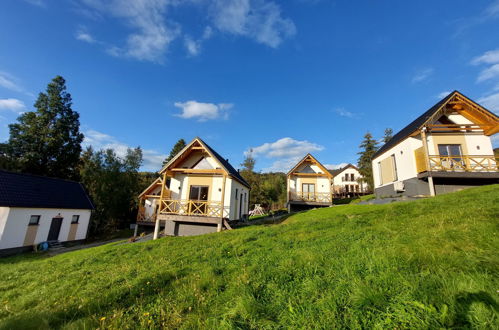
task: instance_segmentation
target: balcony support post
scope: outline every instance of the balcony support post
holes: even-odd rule
[[[223,176],[222,189],[221,197],[221,201],[220,222],[220,226],[222,222],[224,217],[224,212],[225,194],[226,179],[226,175],[224,172]],[[229,216],[230,218],[230,213]],[[218,227],[217,230],[218,232]]]
[[[153,240],[156,240],[157,239],[159,235],[160,223],[159,217],[157,217],[155,224],[154,234],[153,236]]]
[[[429,152],[428,148],[426,131],[426,127],[421,128],[421,136],[423,144],[425,155],[426,164],[428,173],[428,183],[430,192],[430,196],[435,196],[435,191],[432,174],[431,167],[431,163],[429,157]]]

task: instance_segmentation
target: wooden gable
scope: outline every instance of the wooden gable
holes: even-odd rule
[[[316,159],[310,154],[308,154],[290,170],[287,175],[290,176],[292,175],[297,176],[322,176],[331,178],[332,176],[330,172]],[[314,171],[311,167],[311,165],[315,165],[319,167],[322,171],[322,173],[318,173]]]
[[[463,129],[472,130],[482,130],[487,137],[499,132],[499,117],[494,114],[477,103],[468,98],[457,91],[455,91],[428,119],[424,124],[429,130],[444,131],[450,132],[455,131],[462,131]],[[446,123],[441,123],[441,119],[450,114],[456,114],[456,113],[469,120],[473,125],[454,124]]]
[[[226,175],[230,173],[217,161],[217,159],[203,143],[198,139],[196,138],[190,143],[169,162],[165,166],[160,172],[161,173],[165,172],[169,175],[173,175],[175,173],[208,174],[224,174]],[[210,157],[215,161],[219,165],[215,168],[207,161],[206,157]]]

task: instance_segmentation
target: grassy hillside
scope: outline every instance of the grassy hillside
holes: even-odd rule
[[[458,327],[499,328],[499,236],[499,185],[472,189],[427,200],[386,205],[349,205],[310,211],[292,216],[284,224],[268,226],[253,226],[238,230],[195,237],[174,237],[138,244],[109,245],[65,254],[50,258],[40,257],[19,257],[0,260],[0,328],[46,328],[50,327],[95,328],[177,327],[184,328],[274,328],[278,327],[325,328],[339,327],[358,328],[423,328]]]

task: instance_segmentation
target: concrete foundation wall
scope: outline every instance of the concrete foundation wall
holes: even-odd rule
[[[404,181],[405,191],[403,192],[396,192],[393,184],[386,185],[375,189],[376,198],[392,197],[407,196],[411,197],[416,196],[429,196],[430,194],[428,182],[424,180],[416,178],[412,178]],[[438,178],[434,178],[435,195],[459,191],[460,190],[472,187],[497,183],[497,180],[492,179],[476,180],[478,179]]]
[[[165,234],[173,236],[191,236],[200,235],[204,234],[217,232],[217,224],[200,224],[188,222],[182,222],[167,220],[165,226]]]

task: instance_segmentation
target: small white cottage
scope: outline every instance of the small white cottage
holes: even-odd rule
[[[9,172],[0,170],[0,255],[6,255],[27,250],[42,242],[57,242],[80,241],[86,239],[91,212],[93,205],[81,184],[77,182],[53,178]]]

